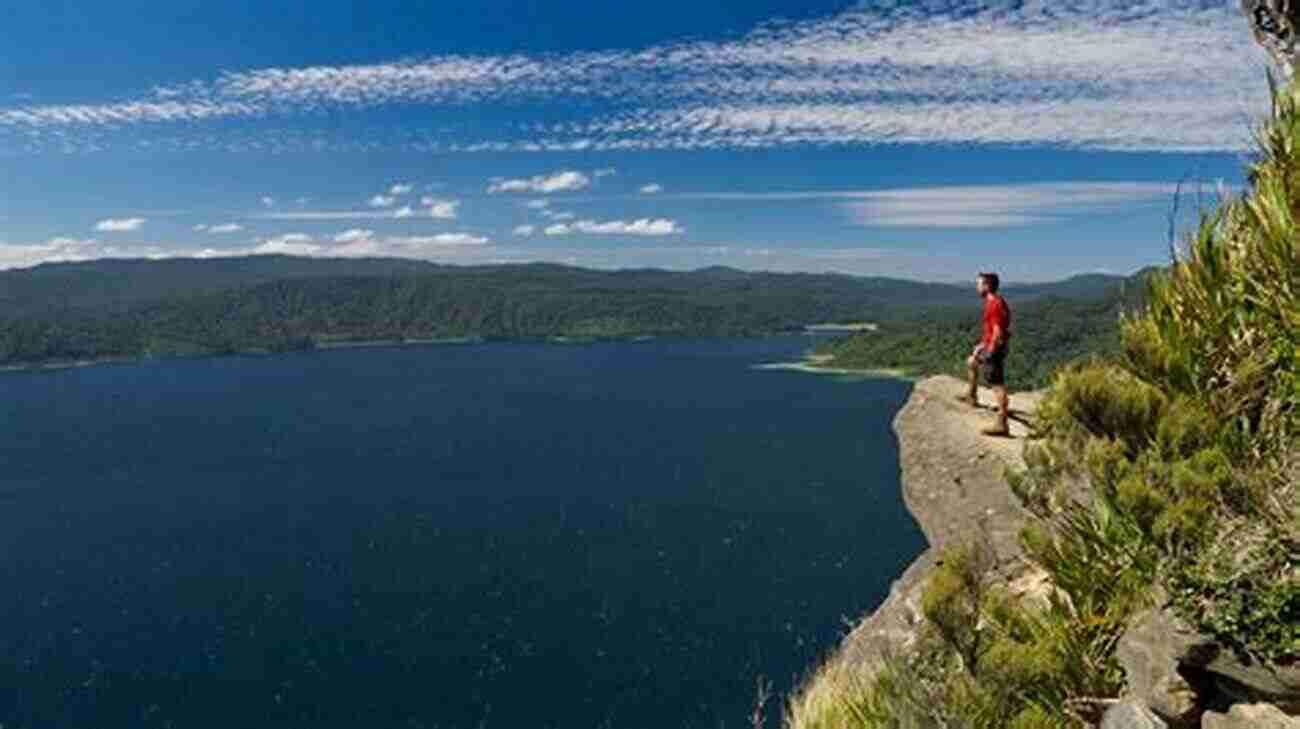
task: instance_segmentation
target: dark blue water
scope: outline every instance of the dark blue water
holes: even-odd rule
[[[794,336],[759,340],[660,341],[572,346],[521,344],[409,347],[114,365],[0,377],[0,721],[5,728],[478,727],[593,729],[743,726],[759,675],[785,690],[837,641],[848,619],[874,607],[923,541],[899,501],[896,447],[888,423],[909,392],[904,382],[754,370],[751,364],[794,359],[813,340]]]

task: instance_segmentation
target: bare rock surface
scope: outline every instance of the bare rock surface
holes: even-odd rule
[[[1133,701],[1126,701],[1115,705],[1106,711],[1100,725],[1100,729],[1165,729],[1167,725],[1139,702]]]
[[[1173,615],[1161,610],[1151,610],[1135,618],[1117,645],[1116,655],[1126,674],[1128,695],[1142,702],[1156,714],[1177,727],[1197,727],[1203,709],[1200,698],[1205,686],[1195,686],[1179,669],[1182,660],[1198,639],[1195,633]]]
[[[1028,593],[1038,588],[1042,580],[1028,571],[1021,561],[1017,535],[1027,516],[1010,490],[1004,476],[1007,467],[1022,465],[1021,453],[1029,428],[1028,423],[1041,397],[1041,392],[1011,394],[1011,438],[983,436],[978,431],[994,422],[992,390],[980,388],[981,409],[956,401],[968,385],[952,377],[939,376],[917,381],[910,398],[893,421],[900,448],[901,483],[904,501],[930,545],[894,583],[886,601],[847,636],[840,647],[838,660],[872,664],[885,652],[910,644],[922,619],[920,604],[922,588],[941,551],[947,546],[981,539],[991,546],[1007,579]]]
[[[1300,729],[1300,718],[1289,716],[1275,706],[1268,704],[1236,704],[1226,713],[1207,712],[1202,719],[1201,729]]]
[[[1140,700],[1174,726],[1194,726],[1203,709],[1216,704],[1269,702],[1287,711],[1300,711],[1300,667],[1266,665],[1250,661],[1194,630],[1166,608],[1152,610],[1135,617],[1116,647],[1117,656],[1126,673],[1129,695]]]

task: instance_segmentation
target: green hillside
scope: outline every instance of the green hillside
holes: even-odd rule
[[[808,324],[839,321],[896,321],[935,307],[978,304],[970,287],[834,274],[746,272],[717,266],[684,273],[652,269],[594,270],[549,264],[458,267],[392,259],[349,260],[262,256],[224,259],[147,261],[131,260],[47,265],[0,274],[5,305],[0,316],[0,364],[112,357],[202,355],[309,348],[323,342],[462,337],[499,338],[619,338],[635,336],[755,336],[799,329]],[[1115,278],[1092,276],[1007,290],[1028,300],[1045,300],[1059,290],[1102,299]]]
[[[1046,386],[1058,366],[1087,354],[1114,355],[1120,350],[1119,319],[1122,312],[1139,306],[1146,273],[1137,275],[1131,279],[1117,283],[1111,278],[1097,280],[1101,290],[1062,285],[1056,288],[1076,292],[1074,298],[1053,292],[1035,298],[1010,288],[1005,295],[1013,311],[1013,336],[1007,366],[1008,381],[1016,390]],[[965,362],[980,334],[981,303],[973,298],[963,306],[940,305],[927,308],[899,319],[880,322],[880,330],[822,343],[816,352],[834,356],[833,367],[900,370],[911,375],[951,374],[965,378]]]

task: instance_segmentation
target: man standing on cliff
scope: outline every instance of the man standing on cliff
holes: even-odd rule
[[[1010,310],[1005,300],[998,292],[1000,282],[997,273],[983,272],[977,276],[977,291],[984,301],[983,320],[983,335],[967,362],[970,375],[969,392],[957,398],[973,406],[978,406],[978,380],[980,367],[985,369],[987,384],[993,388],[998,407],[996,424],[981,431],[985,436],[1009,436],[1009,400],[1005,380],[1005,363],[1010,335]]]

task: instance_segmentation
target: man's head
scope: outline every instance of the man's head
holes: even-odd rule
[[[999,288],[1000,282],[998,274],[991,272],[980,272],[977,277],[977,287],[978,293],[982,296],[992,293],[996,293]]]

